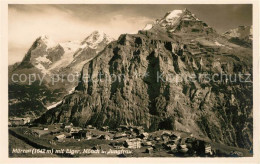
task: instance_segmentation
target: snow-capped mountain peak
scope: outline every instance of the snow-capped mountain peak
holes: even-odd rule
[[[150,30],[153,26],[153,24],[148,24],[142,29],[145,30]]]
[[[85,38],[81,44],[83,44],[81,45],[87,44],[90,48],[95,49],[97,48],[98,44],[101,44],[99,43],[104,42],[104,44],[108,44],[110,42],[114,40],[114,39],[108,36],[108,35],[101,31],[96,31],[92,32],[86,39]]]
[[[182,20],[191,21],[199,21],[199,19],[193,14],[188,10],[186,8],[183,10],[174,10],[167,12],[165,16],[159,21],[163,26],[167,25],[171,25],[173,26],[179,24]]]
[[[187,9],[186,8],[182,10],[173,10],[166,13],[162,18],[158,19],[152,24],[147,24],[143,30],[150,30],[159,28],[163,28],[167,30],[169,32],[173,32],[192,33],[203,33],[207,34],[214,33],[214,30],[210,27],[204,22],[200,20],[192,13]]]
[[[183,12],[183,10],[174,10],[170,12],[169,12],[166,14],[164,19],[169,22],[171,21],[175,21],[176,20],[180,17]]]
[[[44,35],[40,36],[37,40],[37,41],[45,44],[47,49],[50,48],[57,46],[57,43],[52,39],[48,36],[47,35]]]

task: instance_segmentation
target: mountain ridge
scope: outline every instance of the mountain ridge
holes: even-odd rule
[[[198,77],[202,72],[211,75],[223,73],[232,75],[240,73],[247,74],[252,74],[252,49],[232,43],[224,37],[216,33],[214,29],[209,27],[186,10],[168,13],[159,21],[145,30],[141,30],[136,34],[122,34],[117,41],[110,43],[94,58],[83,66],[81,75],[86,75],[92,79],[100,79],[105,80],[106,74],[110,79],[112,74],[119,75],[125,75],[126,80],[107,81],[103,83],[99,81],[85,81],[83,76],[74,92],[63,99],[61,104],[42,115],[36,122],[41,123],[62,123],[71,122],[75,125],[81,126],[92,125],[100,127],[107,124],[113,129],[122,124],[143,126],[148,130],[168,129],[189,132],[197,136],[202,136],[216,142],[252,149],[252,137],[252,83],[246,83],[221,81],[206,83],[199,81],[182,81],[178,83],[173,83],[161,81],[157,82],[157,73],[164,73],[161,78],[166,78],[166,74],[189,76],[194,74]],[[177,23],[172,19],[164,19],[170,15],[174,17],[182,15]],[[149,75],[134,79],[135,73]],[[191,15],[190,19],[186,19],[185,15]],[[99,76],[100,71],[104,76]]]

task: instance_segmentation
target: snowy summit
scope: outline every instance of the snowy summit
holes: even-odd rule
[[[152,29],[155,25],[158,25],[162,27],[166,27],[169,31],[173,32],[181,22],[185,21],[188,22],[201,22],[197,17],[188,10],[186,8],[183,10],[173,10],[166,13],[162,18],[157,20],[155,23],[151,24],[147,24],[143,30],[148,30]]]
[[[114,40],[114,39],[108,36],[108,35],[101,31],[96,31],[92,32],[86,39],[83,39],[85,40],[81,43],[82,45],[87,44],[90,48],[95,49],[96,49],[99,44],[103,42],[105,43],[103,44],[108,44],[110,42]]]
[[[47,50],[49,48],[55,47],[57,44],[56,45],[55,41],[53,41],[50,37],[46,35],[43,35],[39,37],[38,40],[42,41],[46,46]]]

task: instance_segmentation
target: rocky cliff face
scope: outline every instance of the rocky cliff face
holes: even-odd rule
[[[43,123],[72,122],[76,125],[84,126],[90,124],[97,126],[108,125],[113,128],[121,124],[138,125],[144,126],[147,130],[170,129],[192,133],[196,136],[207,138],[213,141],[246,148],[252,148],[253,117],[252,108],[252,76],[245,76],[252,73],[252,50],[229,42],[226,38],[219,35],[211,28],[191,14],[188,10],[168,12],[165,17],[153,24],[147,26],[137,34],[125,34],[120,36],[118,40],[110,43],[102,52],[83,67],[81,75],[81,81],[76,88],[75,92],[65,97],[60,105],[44,114],[36,121]],[[239,82],[238,73],[242,74]]]
[[[66,95],[72,92],[78,84],[79,75],[84,64],[86,63],[98,54],[107,44],[114,40],[102,32],[95,31],[82,41],[70,41],[61,43],[57,43],[47,36],[42,36],[36,39],[36,40],[28,51],[21,63],[16,64],[13,66],[9,66],[9,116],[32,116],[37,117],[47,110],[46,108],[50,108],[62,99]],[[29,78],[31,78],[31,82],[29,82]]]

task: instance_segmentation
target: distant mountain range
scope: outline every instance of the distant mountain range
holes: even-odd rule
[[[80,77],[80,72],[84,64],[85,64],[93,58],[109,43],[114,40],[103,32],[95,31],[82,41],[70,41],[62,43],[55,43],[52,39],[47,36],[39,36],[33,44],[25,56],[22,62],[9,66],[9,116],[31,116],[38,117],[49,108],[54,106],[66,95],[72,92],[78,83],[77,79]],[[27,80],[19,80],[20,75],[26,74]],[[30,85],[28,77],[35,75],[35,81],[32,76],[33,83]]]

